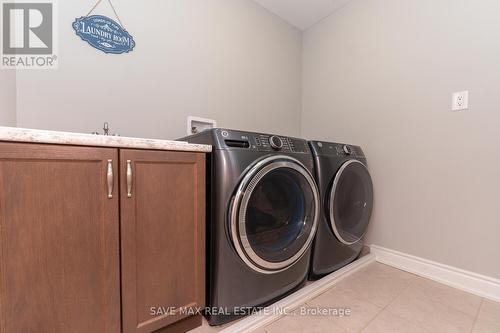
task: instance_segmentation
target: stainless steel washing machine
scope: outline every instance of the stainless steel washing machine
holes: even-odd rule
[[[341,268],[355,260],[359,255],[364,245],[363,239],[368,227],[373,207],[373,183],[367,167],[367,161],[361,147],[339,143],[335,143],[316,141],[309,142],[315,161],[315,176],[320,192],[322,207],[320,211],[318,231],[314,241],[310,274],[310,278],[314,280]]]
[[[307,279],[310,262],[311,245],[317,229],[320,206],[319,192],[313,176],[313,158],[306,140],[284,136],[220,129],[214,129],[180,140],[212,145],[213,151],[208,160],[208,186],[209,200],[207,204],[207,309],[206,317],[211,325],[223,324],[245,314],[240,308],[252,308],[266,305],[279,299],[299,288]],[[209,310],[218,309],[216,313]]]

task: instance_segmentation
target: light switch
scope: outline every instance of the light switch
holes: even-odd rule
[[[456,111],[467,110],[468,108],[469,96],[469,92],[467,91],[461,91],[463,92],[459,92],[453,93],[452,98],[452,111]]]

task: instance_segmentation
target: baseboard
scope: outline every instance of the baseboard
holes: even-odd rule
[[[500,302],[500,280],[457,268],[432,261],[375,245],[370,245],[371,253],[375,255],[376,261],[438,282],[485,298]]]
[[[371,263],[376,261],[374,254],[367,254],[354,262],[335,272],[317,281],[311,283],[296,292],[266,308],[265,314],[261,312],[248,317],[221,331],[220,333],[241,333],[250,332],[268,325],[283,316],[281,309],[285,309],[289,311],[295,309],[306,302],[318,296],[326,291],[343,279]]]

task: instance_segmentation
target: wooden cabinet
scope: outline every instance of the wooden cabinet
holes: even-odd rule
[[[196,307],[204,305],[204,282],[205,165],[205,155],[201,153],[189,153],[46,145],[0,143],[0,333],[67,333],[172,332],[184,332],[201,324],[201,317],[178,313],[162,316],[152,312],[153,307]]]
[[[176,311],[180,308],[195,308],[204,306],[205,262],[205,154],[131,150],[121,150],[120,155],[121,185],[121,229],[123,333],[144,333],[151,332],[178,322],[182,325],[181,321],[190,315]],[[192,322],[193,328],[201,324],[201,317]],[[162,315],[163,310],[175,308]]]
[[[119,217],[118,210],[119,204],[117,186],[112,193],[114,198],[108,198],[107,180],[108,160],[111,160],[112,170],[116,176],[118,169],[118,155],[116,149],[106,149],[5,143],[0,144],[0,333],[33,332],[120,333]]]

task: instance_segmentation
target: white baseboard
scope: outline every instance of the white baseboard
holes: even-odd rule
[[[261,312],[245,318],[223,330],[219,333],[243,333],[250,332],[268,325],[283,316],[282,310],[292,311],[301,305],[323,293],[343,279],[371,263],[376,261],[374,254],[368,254],[339,270],[317,281],[313,282],[296,292],[266,308],[265,314]]]
[[[400,252],[375,245],[370,245],[371,253],[375,255],[376,261],[441,283],[489,299],[500,302],[500,280],[439,263]]]

